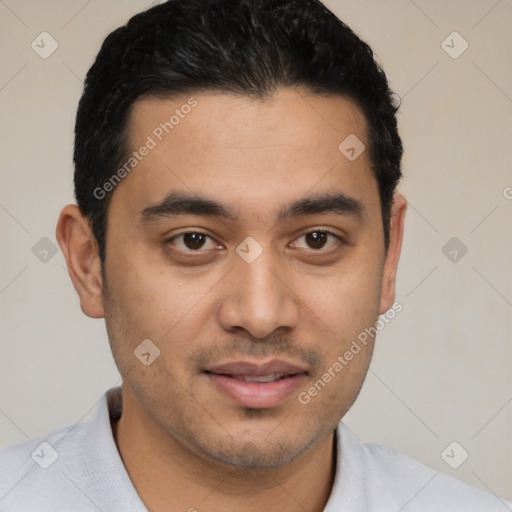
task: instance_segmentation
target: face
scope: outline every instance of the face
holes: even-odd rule
[[[361,332],[375,324],[377,317],[392,305],[396,249],[385,253],[378,188],[366,150],[353,161],[337,148],[352,133],[368,148],[367,126],[359,107],[343,97],[302,96],[295,91],[283,90],[264,102],[222,93],[204,93],[172,99],[141,99],[134,105],[129,124],[131,147],[138,152],[137,162],[115,188],[109,210],[102,303],[112,350],[122,377],[125,397],[139,413],[174,442],[200,457],[248,468],[271,468],[287,464],[330,434],[357,397],[370,362],[374,340],[353,344]]]

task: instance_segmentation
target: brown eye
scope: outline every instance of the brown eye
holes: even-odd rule
[[[183,236],[183,242],[186,247],[190,249],[196,250],[201,248],[204,244],[206,239],[205,235],[198,233],[185,233]]]
[[[319,249],[323,248],[327,241],[328,237],[328,233],[318,231],[314,231],[306,234],[306,241],[309,246],[314,249]]]
[[[218,244],[209,236],[200,232],[187,232],[175,236],[168,240],[168,242],[185,251],[192,252],[203,252],[208,249],[218,248]]]
[[[318,230],[307,232],[296,240],[294,243],[294,247],[317,250],[326,249],[332,248],[341,241],[340,237],[330,232],[326,231]],[[302,238],[305,243],[298,243]]]

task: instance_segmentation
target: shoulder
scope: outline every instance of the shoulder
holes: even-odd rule
[[[101,510],[119,510],[142,511],[146,510],[130,480],[116,446],[111,427],[111,420],[116,419],[121,407],[119,388],[112,388],[100,399],[94,419],[55,431],[45,436],[0,450],[0,510],[64,512],[85,512]]]
[[[481,512],[503,512],[512,511],[512,502],[507,501],[493,494],[471,486],[449,475],[431,468],[392,448],[374,444],[364,444],[341,422],[340,435],[343,444],[352,455],[348,454],[351,459],[356,458],[366,481],[366,485],[370,495],[375,494],[375,501],[379,498],[376,495],[385,492],[388,497],[403,512],[444,510],[456,512]],[[374,510],[386,510],[385,506]]]
[[[40,503],[37,498],[41,499],[41,494],[47,494],[50,490],[58,485],[62,476],[61,468],[70,461],[77,458],[80,441],[83,436],[83,425],[76,425],[57,430],[45,436],[29,440],[16,445],[7,447],[0,450],[0,507],[11,500],[16,499],[16,503],[20,503],[20,496],[24,495],[22,501],[32,504]]]

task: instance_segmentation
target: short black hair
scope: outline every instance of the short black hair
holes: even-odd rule
[[[75,197],[80,211],[89,221],[98,246],[102,269],[104,265],[108,207],[113,191],[105,195],[103,186],[130,155],[127,127],[131,108],[136,100],[148,96],[169,97],[203,91],[227,92],[263,100],[282,88],[297,88],[320,95],[342,95],[356,102],[365,115],[369,131],[370,159],[379,188],[385,243],[388,247],[390,215],[394,192],[401,175],[402,143],[398,133],[396,115],[398,108],[396,96],[390,89],[384,72],[374,58],[372,49],[318,0],[169,0],[134,16],[124,25],[108,35],[86,77],[83,95],[79,102],[75,125],[74,174]]]

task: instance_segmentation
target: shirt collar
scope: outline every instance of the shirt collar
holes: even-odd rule
[[[112,423],[120,418],[122,410],[122,387],[116,387],[108,390],[103,396],[99,403],[96,418],[90,423],[89,427],[85,433],[84,444],[88,451],[84,458],[87,467],[88,481],[83,483],[87,488],[84,492],[103,510],[130,510],[134,512],[148,512],[137,493],[123,463],[115,442],[112,429]]]

